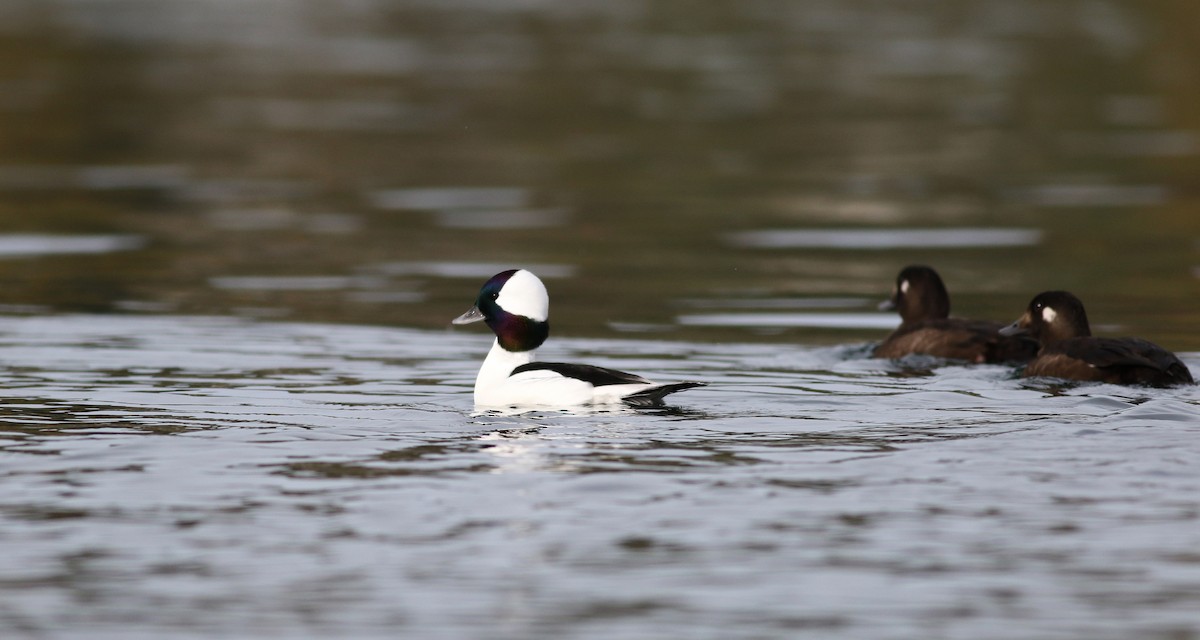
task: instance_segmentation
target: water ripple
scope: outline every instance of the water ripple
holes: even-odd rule
[[[1200,399],[1195,388],[1153,390],[1097,385],[1030,387],[1002,366],[929,366],[913,375],[903,363],[865,359],[864,348],[559,339],[546,355],[711,382],[664,409],[473,414],[469,388],[485,345],[472,335],[379,328],[254,322],[222,318],[43,316],[0,319],[0,496],[0,521],[10,553],[0,570],[0,626],[17,607],[33,629],[70,630],[83,621],[103,634],[129,628],[231,632],[236,629],[376,631],[435,629],[447,635],[479,635],[495,612],[523,612],[503,624],[499,637],[527,637],[554,628],[567,637],[601,637],[620,627],[634,633],[730,631],[746,620],[784,634],[813,628],[823,637],[873,637],[882,625],[915,632],[934,622],[984,637],[1017,607],[1050,637],[1101,628],[1140,628],[1161,616],[1189,616],[1200,586],[1198,488]],[[74,604],[72,622],[59,617],[63,604],[83,590],[95,600]]]

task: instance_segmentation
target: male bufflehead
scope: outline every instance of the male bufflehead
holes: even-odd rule
[[[1073,294],[1063,291],[1047,291],[1034,297],[1023,316],[1000,332],[1006,335],[1030,334],[1042,345],[1037,357],[1027,365],[1023,373],[1024,378],[1043,376],[1079,380],[1164,387],[1181,384],[1195,384],[1190,371],[1173,353],[1144,339],[1093,337],[1082,302]]]
[[[934,269],[921,265],[913,265],[905,268],[898,274],[891,297],[880,305],[880,310],[897,310],[903,319],[901,325],[874,349],[873,356],[883,358],[898,358],[910,354],[924,354],[937,357],[965,360],[976,363],[1026,363],[1035,356],[1038,348],[1036,341],[1023,336],[1002,336],[999,332],[1004,325],[997,322],[951,317],[949,296],[943,281]]]
[[[705,385],[698,382],[658,384],[636,375],[591,365],[547,362],[534,362],[534,352],[548,337],[548,294],[541,280],[528,270],[514,269],[496,274],[483,285],[473,307],[451,322],[462,325],[484,320],[496,335],[496,339],[478,374],[474,389],[475,404],[482,406],[569,406],[622,403],[635,406],[654,406],[662,404],[663,397],[673,392]]]

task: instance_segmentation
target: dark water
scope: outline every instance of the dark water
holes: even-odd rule
[[[658,338],[752,340],[761,328],[700,329],[676,320],[696,309],[759,312],[835,300],[844,312],[870,310],[903,263],[928,261],[943,271],[961,313],[1009,319],[1040,289],[1069,288],[1086,300],[1095,323],[1157,339],[1176,349],[1200,349],[1195,175],[1200,168],[1200,58],[1192,36],[1198,10],[1183,2],[717,2],[689,8],[670,2],[440,2],[258,0],[7,0],[0,33],[0,233],[119,235],[127,251],[96,257],[43,246],[40,260],[17,237],[0,242],[3,303],[22,310],[120,311],[279,317],[437,328],[462,307],[482,276],[511,265],[553,265],[557,328],[565,334],[603,337],[615,331],[652,331]],[[776,331],[789,341],[835,343],[870,333],[786,328]]]
[[[1002,367],[907,367],[862,356],[896,319],[873,310],[902,265],[924,261],[943,272],[959,314],[1009,320],[1041,289],[1068,288],[1084,299],[1097,333],[1147,336],[1200,367],[1200,90],[1199,7],[1187,2],[777,1],[682,3],[659,1],[6,0],[0,3],[0,532],[0,637],[165,637],[170,636],[504,638],[1200,638],[1197,392],[1026,384]],[[523,265],[545,278],[554,300],[551,354],[711,385],[679,396],[679,411],[473,416],[468,387],[489,339],[477,331],[444,329],[492,272]]]

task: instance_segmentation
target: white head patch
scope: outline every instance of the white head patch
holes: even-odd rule
[[[910,288],[910,282],[906,279],[901,282],[900,289],[901,294],[907,294]]]
[[[1052,308],[1047,306],[1043,308],[1042,313],[1042,317],[1043,321],[1047,324],[1053,324],[1057,316],[1057,312]]]
[[[546,321],[548,317],[548,307],[549,303],[548,294],[543,284],[539,278],[530,272],[522,269],[513,274],[504,285],[496,302],[501,308],[510,313],[526,317],[536,321]]]

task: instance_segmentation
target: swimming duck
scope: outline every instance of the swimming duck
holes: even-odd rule
[[[1129,337],[1123,338],[1093,337],[1083,304],[1077,297],[1067,291],[1047,291],[1034,296],[1023,316],[1001,331],[1006,335],[1030,334],[1042,345],[1036,358],[1025,367],[1023,377],[1042,376],[1078,380],[1161,387],[1195,383],[1188,368],[1171,352],[1147,340]]]
[[[593,365],[534,361],[535,350],[548,338],[548,293],[541,280],[531,272],[523,269],[513,269],[496,274],[483,285],[473,307],[451,322],[458,325],[484,321],[496,335],[496,339],[477,376],[474,388],[474,402],[480,406],[576,406],[590,404],[625,404],[635,406],[660,406],[666,395],[689,388],[705,386],[700,382],[656,383],[637,375]]]
[[[879,305],[881,310],[897,310],[902,318],[900,326],[874,349],[873,356],[881,358],[897,358],[912,354],[923,354],[943,358],[964,360],[975,363],[1012,363],[1027,362],[1035,356],[1038,344],[1027,337],[1007,337],[1000,334],[1002,323],[951,317],[949,296],[942,280],[933,268],[922,265],[912,265],[903,269],[898,275],[890,298]]]

